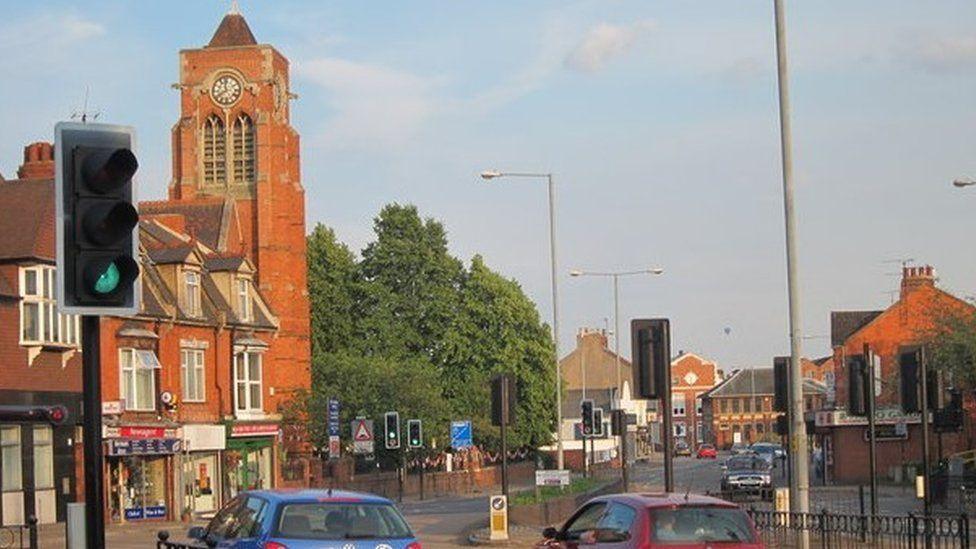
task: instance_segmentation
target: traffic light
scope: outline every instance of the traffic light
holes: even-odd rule
[[[902,409],[905,413],[916,413],[920,412],[919,397],[919,352],[916,348],[911,350],[902,350],[899,354],[900,362],[901,384],[900,388]]]
[[[401,445],[400,442],[400,421],[398,412],[393,411],[385,413],[385,448],[389,450],[399,449]]]
[[[621,409],[615,409],[611,411],[611,434],[614,436],[622,436],[626,431],[626,412]]]
[[[789,403],[789,369],[790,357],[781,357],[774,357],[774,395],[773,410],[777,412],[784,412],[788,411]]]
[[[869,388],[867,376],[868,370],[864,355],[853,355],[847,357],[849,398],[848,413],[853,416],[866,416],[869,412]]]
[[[927,370],[927,382],[926,386],[927,392],[927,406],[930,411],[940,410],[946,407],[946,401],[945,378],[943,370]]]
[[[517,389],[514,375],[509,374],[498,374],[492,378],[491,382],[492,398],[492,424],[500,427],[503,423],[508,426],[513,424],[517,399]]]
[[[136,209],[133,176],[138,168],[138,162],[133,152],[133,132],[131,128],[110,125],[62,122],[55,127],[56,230],[57,288],[60,310],[65,313],[95,315],[135,314],[139,310],[138,274],[138,213]]]
[[[780,414],[776,416],[775,432],[782,436],[789,436],[789,428],[790,428],[787,414]]]
[[[593,414],[594,436],[599,437],[604,436],[603,421],[603,408],[593,408]]]
[[[635,397],[643,399],[657,399],[662,397],[665,391],[669,390],[670,380],[670,328],[668,319],[633,319],[631,323],[633,371],[633,385],[635,389]]]
[[[408,422],[408,447],[416,449],[423,447],[422,432],[422,422],[418,419],[410,419]]]
[[[2,405],[0,408],[0,423],[6,422],[17,423],[48,423],[55,426],[63,424],[68,419],[68,411],[66,407],[61,405],[37,406],[39,405]]]
[[[588,437],[594,435],[594,408],[592,399],[584,399],[581,402],[582,430],[583,437]]]

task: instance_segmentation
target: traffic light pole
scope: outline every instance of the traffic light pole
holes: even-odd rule
[[[509,495],[507,445],[507,425],[511,416],[511,411],[508,407],[510,387],[507,378],[503,378],[501,385],[502,411],[500,430],[502,460],[501,465],[501,471],[502,493],[507,497]]]
[[[921,384],[921,412],[923,479],[923,492],[924,512],[926,517],[930,516],[931,512],[930,467],[930,450],[928,396],[928,369],[927,358],[924,347],[919,349],[919,356]],[[926,547],[930,546],[930,537],[927,537]]]
[[[870,350],[869,346],[866,342],[864,345],[864,353],[868,383],[868,398],[867,402],[868,410],[869,452],[870,490],[870,507],[872,516],[877,516],[878,512],[877,495],[877,470],[876,447],[875,416],[875,411],[876,397],[875,395],[876,385],[874,366],[874,357]],[[826,477],[826,455],[823,454],[824,463],[823,468],[825,479]]]
[[[674,488],[673,459],[673,440],[671,387],[670,386],[670,368],[665,383],[661,389],[663,392],[661,400],[663,409],[662,433],[665,492],[673,492]]]
[[[103,487],[102,467],[103,463],[101,421],[100,338],[100,316],[84,315],[82,319],[83,410],[84,481],[85,485],[86,523],[86,545],[88,549],[99,549],[105,546]]]

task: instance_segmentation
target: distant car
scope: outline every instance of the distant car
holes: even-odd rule
[[[726,497],[733,498],[740,496],[757,496],[765,500],[772,500],[773,494],[771,467],[766,459],[754,454],[748,455],[736,455],[729,458],[723,466],[723,476],[721,480],[721,491]]]
[[[579,508],[560,528],[550,527],[542,531],[544,539],[536,544],[536,548],[553,549],[565,549],[581,547],[600,549],[652,549],[665,547],[682,548],[714,547],[724,549],[760,549],[764,547],[749,516],[735,504],[709,496],[678,494],[643,494],[629,493],[604,496],[592,499]]]
[[[780,458],[781,454],[785,454],[782,450],[781,446],[777,444],[764,442],[755,442],[750,448],[751,452],[767,460],[771,467],[775,465],[775,461]]]
[[[731,451],[732,455],[741,455],[750,453],[750,449],[748,445],[744,443],[734,443],[732,447],[731,446]]]
[[[701,444],[698,448],[696,455],[696,459],[717,459],[717,450],[713,445],[709,444]]]
[[[680,440],[675,442],[673,449],[673,456],[691,456],[692,452],[690,447],[687,442]]]
[[[347,491],[305,490],[292,491],[258,490],[243,492],[226,504],[205,527],[194,527],[189,530],[188,537],[206,545],[230,549],[308,549],[326,547],[340,547],[351,549],[386,547],[393,549],[422,549],[404,518],[390,500],[374,495]]]

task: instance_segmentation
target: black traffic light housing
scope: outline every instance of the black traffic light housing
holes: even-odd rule
[[[945,374],[943,370],[932,369],[927,371],[927,381],[926,385],[927,391],[927,403],[929,411],[936,411],[947,407],[946,397]]]
[[[514,423],[514,419],[517,400],[517,388],[514,375],[510,374],[498,374],[492,378],[491,383],[492,409],[491,407],[492,419],[492,425],[497,426],[505,425],[509,426]]]
[[[906,413],[916,413],[920,412],[920,397],[919,393],[920,383],[920,376],[919,349],[915,348],[902,349],[899,353],[899,359],[901,379],[901,383],[900,387],[902,410]]]
[[[633,319],[631,323],[633,371],[633,382],[635,398],[648,399],[657,399],[664,396],[664,392],[669,390],[670,384],[670,328],[668,319]]]
[[[603,409],[598,407],[593,409],[593,426],[594,430],[593,432],[594,436],[599,437],[604,437],[604,428]]]
[[[138,167],[131,128],[113,125],[61,122],[55,128],[55,161],[57,232],[57,294],[61,312],[73,314],[102,315],[136,314],[139,308],[138,219],[133,178]]]
[[[0,408],[0,423],[46,423],[56,426],[62,425],[68,418],[68,411],[66,407],[62,405],[2,405]]]
[[[384,432],[385,448],[389,450],[399,449],[401,445],[400,440],[400,422],[399,413],[394,411],[386,413],[384,417]]]
[[[789,369],[790,357],[779,356],[774,358],[774,395],[773,410],[777,412],[787,412],[789,405]]]
[[[870,389],[868,376],[874,373],[869,373],[867,361],[864,355],[853,355],[847,357],[849,398],[848,409],[849,415],[856,416],[867,416],[870,412],[869,408],[870,398],[869,389]]]
[[[581,404],[582,432],[583,437],[589,437],[595,435],[594,426],[594,405],[592,399],[582,399]]]
[[[422,422],[418,419],[411,419],[407,421],[408,431],[408,447],[414,449],[418,449],[423,447],[422,428]]]

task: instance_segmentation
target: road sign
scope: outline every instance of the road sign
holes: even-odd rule
[[[354,446],[354,454],[373,454],[375,442],[373,427],[373,420],[362,418],[357,418],[351,422],[351,430]]]
[[[507,497],[504,495],[492,495],[490,498],[490,540],[508,540],[508,514]]]
[[[538,470],[535,472],[536,486],[568,486],[570,483],[570,477],[569,470],[564,469],[562,470]]]
[[[341,408],[339,400],[335,398],[330,398],[328,404],[328,433],[330,437],[340,437],[340,412]]]
[[[334,460],[340,458],[341,453],[341,449],[340,438],[337,436],[329,436],[329,457]]]
[[[450,446],[455,449],[463,449],[473,446],[472,427],[471,420],[465,420],[463,421],[452,421],[450,434],[451,438],[451,442]]]

